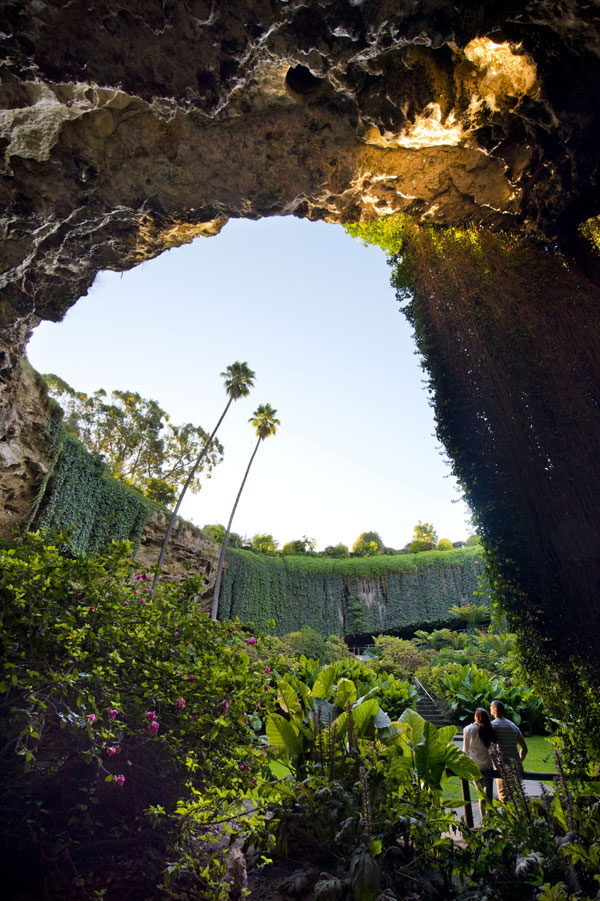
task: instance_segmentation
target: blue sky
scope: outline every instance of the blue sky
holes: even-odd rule
[[[257,375],[252,394],[234,404],[219,433],[226,457],[197,495],[187,495],[181,513],[197,525],[226,521],[256,439],[248,419],[259,404],[268,402],[278,410],[279,432],[261,445],[236,514],[233,530],[249,537],[260,532],[272,533],[280,544],[305,535],[316,538],[318,550],[341,541],[350,547],[362,531],[377,530],[386,545],[401,548],[410,540],[417,519],[434,523],[440,537],[461,540],[472,532],[469,513],[434,434],[434,422],[411,332],[395,301],[384,252],[352,239],[338,226],[286,217],[228,223],[219,235],[168,252],[126,273],[101,272],[87,296],[68,312],[62,324],[44,323],[33,334],[28,350],[29,361],[39,372],[55,372],[80,391],[130,389],[157,400],[175,423],[191,421],[211,431],[227,400],[219,373],[233,360],[247,361]]]

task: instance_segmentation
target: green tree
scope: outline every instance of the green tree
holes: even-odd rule
[[[190,491],[200,491],[200,475],[202,471],[208,475],[223,457],[223,447],[199,426],[187,423],[180,426],[174,425],[156,400],[141,397],[137,392],[116,390],[109,396],[103,388],[90,395],[75,390],[57,375],[47,374],[45,378],[51,396],[57,400],[65,412],[64,421],[67,430],[79,440],[90,454],[100,457],[113,476],[140,489],[146,496],[162,504],[171,504],[184,483],[191,464],[204,448],[203,465],[194,469],[194,476],[190,482]]]
[[[298,556],[306,554],[306,548],[305,543],[302,539],[297,539],[285,543],[282,548],[283,555],[288,556]]]
[[[221,550],[216,576],[211,616],[213,620],[217,620],[218,604],[225,556],[232,523],[240,497],[244,487],[251,467],[261,442],[271,435],[275,435],[280,422],[276,417],[277,411],[268,404],[258,406],[249,421],[255,429],[257,441],[246,470],[230,516]]]
[[[438,542],[438,536],[433,524],[419,520],[415,526],[413,536],[415,541],[431,542],[433,547]]]
[[[373,531],[362,532],[352,547],[352,552],[354,555],[364,557],[377,555],[382,553],[384,547],[383,542],[379,534]]]
[[[414,529],[413,540],[406,545],[406,550],[412,553],[419,553],[434,549],[438,540],[437,532],[431,523],[423,522],[419,520]]]
[[[328,546],[323,550],[322,555],[327,557],[342,558],[347,558],[350,556],[350,552],[347,546],[343,543],[339,543],[334,546]]]
[[[453,543],[449,539],[443,538],[438,541],[436,545],[436,550],[441,551],[453,550]]]
[[[196,473],[233,401],[248,395],[253,384],[255,372],[249,368],[246,362],[242,363],[237,361],[227,366],[220,374],[225,380],[225,388],[228,398],[227,403],[210,437],[202,449],[182,488],[176,504],[170,518],[157,563],[155,576],[153,581],[152,594],[154,594],[174,524],[182,501],[187,489],[193,483]]]
[[[226,530],[224,525],[219,524],[209,524],[202,527],[202,532],[218,544],[222,544],[224,540]],[[229,544],[233,547],[240,548],[242,545],[242,538],[236,532],[231,532],[229,538]]]
[[[284,544],[282,551],[283,555],[296,556],[310,554],[314,554],[316,545],[316,539],[303,536],[303,538],[290,541]]]
[[[475,534],[469,535],[464,545],[468,547],[473,546],[477,546],[481,544],[481,540],[479,536]]]
[[[251,543],[253,549],[262,553],[275,553],[278,547],[278,543],[271,534],[259,533],[252,536]]]

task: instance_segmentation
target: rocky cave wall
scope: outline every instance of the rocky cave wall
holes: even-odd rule
[[[406,212],[419,221],[453,225],[475,220],[492,228],[515,227],[546,240],[568,243],[581,221],[600,212],[599,167],[600,108],[594,95],[600,68],[600,13],[596,5],[577,2],[448,2],[444,0],[184,0],[9,2],[0,8],[0,234],[0,419],[4,465],[0,478],[6,528],[22,522],[27,499],[43,475],[33,445],[44,440],[38,415],[24,399],[19,361],[32,329],[42,319],[59,320],[104,268],[124,270],[197,236],[216,234],[229,218],[292,215],[339,222]]]

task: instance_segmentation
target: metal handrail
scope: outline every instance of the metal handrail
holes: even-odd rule
[[[438,702],[431,696],[427,690],[418,679],[416,676],[413,676],[413,682],[415,683],[416,687],[420,689],[434,705]]]

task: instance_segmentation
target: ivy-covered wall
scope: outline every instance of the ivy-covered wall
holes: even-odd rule
[[[67,434],[62,422],[51,420],[48,425],[54,462],[41,488],[31,513],[30,528],[65,530],[70,535],[69,544],[75,553],[96,553],[103,550],[113,540],[129,539],[138,544],[145,526],[156,506],[135,489],[112,477],[99,459],[90,455],[80,443]]]
[[[379,556],[366,558],[276,557],[240,550],[228,550],[219,608],[219,619],[238,618],[242,621],[252,621],[259,628],[266,628],[269,620],[275,620],[277,634],[285,634],[309,625],[321,633],[347,636],[401,629],[449,619],[448,611],[451,605],[488,602],[484,585],[481,549],[474,547],[442,552],[433,551],[412,555]]]

